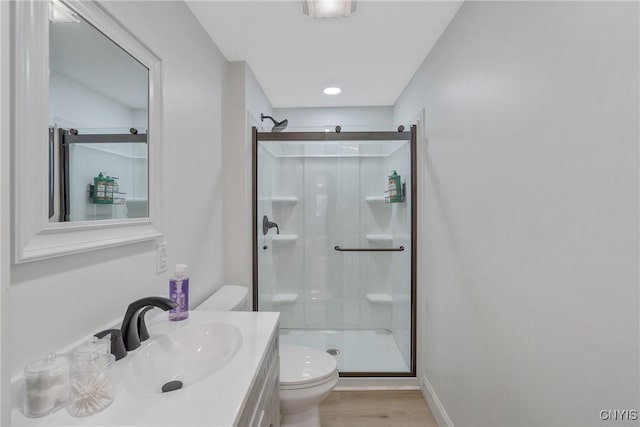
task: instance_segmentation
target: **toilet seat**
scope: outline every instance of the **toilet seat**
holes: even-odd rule
[[[301,384],[284,384],[280,383],[280,390],[282,391],[297,390],[301,390],[310,389],[322,386],[328,383],[337,382],[339,376],[337,370],[336,372],[323,379],[318,381]],[[336,385],[334,385],[330,388],[332,388]]]
[[[332,381],[337,375],[337,363],[335,358],[321,350],[310,347],[297,345],[283,344],[280,348],[280,388],[284,390],[302,389],[311,388]]]

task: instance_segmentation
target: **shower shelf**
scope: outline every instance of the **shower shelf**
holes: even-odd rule
[[[392,243],[393,239],[393,236],[384,234],[366,234],[365,239],[366,237],[366,240],[372,243],[379,244],[387,244]]]
[[[388,205],[390,204],[386,203],[385,196],[367,196],[365,199],[366,202],[371,205]]]
[[[276,234],[270,237],[272,237],[272,243],[275,247],[276,246],[291,244],[295,243],[298,239],[298,235],[294,234]]]
[[[298,298],[298,294],[292,293],[284,293],[282,294],[277,294],[273,295],[272,300],[273,303],[287,304],[294,303],[296,302]]]
[[[366,297],[369,302],[375,304],[389,304],[393,303],[393,297],[387,294],[383,294],[379,293],[381,294],[366,294]]]
[[[298,199],[298,198],[294,196],[290,197],[282,196],[278,196],[280,197],[272,197],[271,200],[273,204],[284,206],[285,205],[292,205],[297,203]]]

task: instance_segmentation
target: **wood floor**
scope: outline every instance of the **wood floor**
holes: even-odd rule
[[[436,422],[420,391],[334,391],[320,406],[321,427],[438,427]]]

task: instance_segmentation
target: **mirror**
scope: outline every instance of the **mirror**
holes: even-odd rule
[[[162,60],[97,2],[78,0],[12,1],[12,52],[21,52],[13,59],[9,85],[12,90],[12,186],[13,198],[12,225],[13,263],[21,263],[161,238],[162,140]],[[65,13],[72,18],[68,23],[53,22]],[[114,108],[106,109],[96,103],[98,99]],[[51,9],[50,4],[68,6]],[[69,218],[60,217],[64,208]],[[74,35],[63,34],[67,31],[77,31]],[[118,63],[119,68],[106,68]],[[86,210],[76,207],[75,201]]]
[[[87,21],[73,9],[61,1],[49,1],[49,120],[51,152],[49,206],[50,221],[89,221],[148,217],[148,162],[147,137],[148,129],[149,69]]]

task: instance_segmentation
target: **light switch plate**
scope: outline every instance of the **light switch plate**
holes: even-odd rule
[[[156,258],[156,273],[159,274],[164,272],[167,270],[168,258],[168,242],[164,242],[157,245]]]

